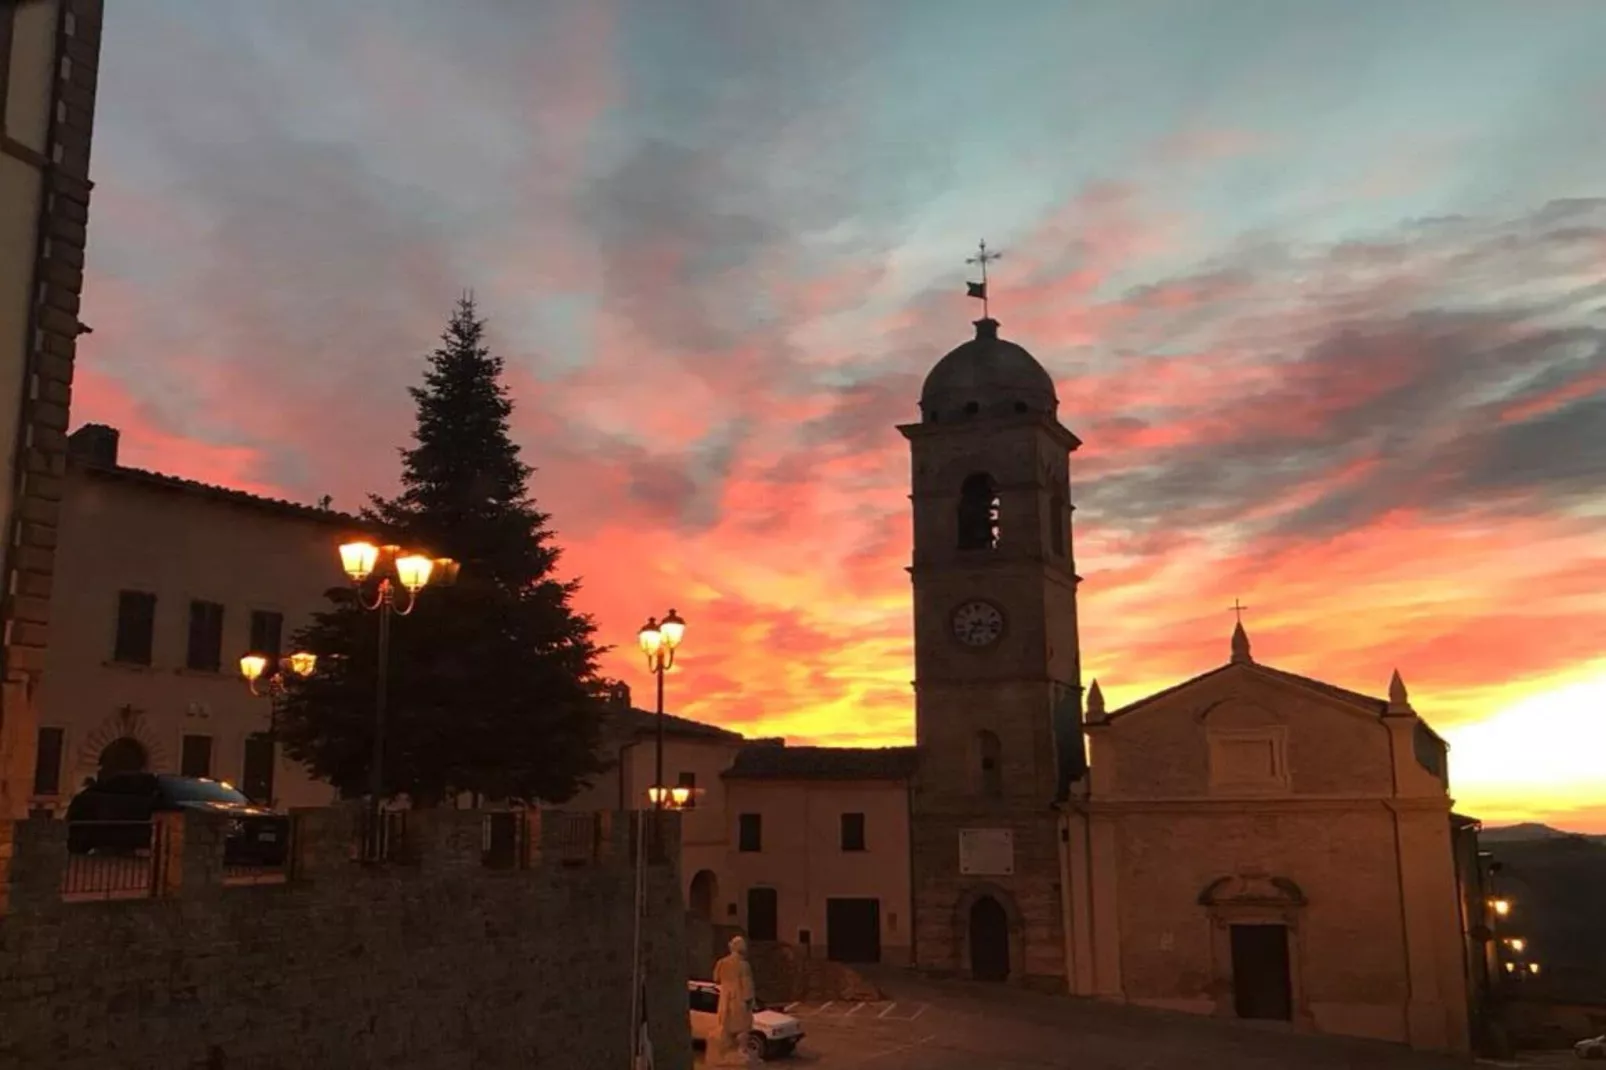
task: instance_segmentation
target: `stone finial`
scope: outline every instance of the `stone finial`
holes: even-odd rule
[[[1407,689],[1397,668],[1391,676],[1388,692],[1388,712],[1398,714],[1405,714],[1413,712],[1410,702]]]
[[[1105,700],[1098,682],[1095,678],[1089,687],[1086,698],[1086,712],[1088,720],[1104,720],[1107,714]]]
[[[1252,664],[1253,660],[1251,655],[1249,638],[1240,620],[1235,627],[1231,641],[1231,662],[1237,664]]]

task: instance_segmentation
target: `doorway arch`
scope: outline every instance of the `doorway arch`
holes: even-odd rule
[[[714,920],[715,907],[718,900],[718,885],[717,876],[710,870],[705,869],[696,873],[690,882],[687,899],[689,912],[699,918],[710,921]]]
[[[1002,982],[1019,980],[1024,974],[1024,923],[1017,904],[1008,891],[989,881],[969,886],[957,901],[953,919],[956,959],[955,966],[962,975],[975,980]]]
[[[971,977],[976,980],[997,982],[1008,980],[1011,971],[1008,918],[1001,904],[988,894],[977,898],[971,905],[968,918],[970,971]]]
[[[121,736],[108,743],[100,752],[97,763],[97,774],[102,777],[123,773],[137,773],[147,771],[149,766],[149,756],[143,744],[131,736]]]

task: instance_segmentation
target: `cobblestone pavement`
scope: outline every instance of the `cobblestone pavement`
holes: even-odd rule
[[[876,978],[893,998],[883,1003],[793,1003],[788,1012],[803,1020],[806,1038],[794,1059],[768,1064],[775,1070],[834,1070],[863,1067],[869,1070],[1170,1070],[1469,1070],[1469,1060],[1414,1053],[1394,1045],[1292,1034],[1279,1028],[1094,1003],[963,982],[933,982],[894,975]]]

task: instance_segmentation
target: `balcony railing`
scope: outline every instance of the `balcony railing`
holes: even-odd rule
[[[154,897],[161,888],[165,856],[163,826],[149,821],[75,821],[68,824],[68,852],[62,876],[61,893],[65,900],[133,899]]]

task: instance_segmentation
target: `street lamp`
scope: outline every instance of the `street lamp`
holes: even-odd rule
[[[290,678],[307,677],[315,670],[317,656],[309,652],[296,652],[280,660],[273,673],[266,673],[272,659],[268,655],[252,652],[241,657],[239,663],[241,674],[254,696],[275,698],[287,691],[287,682]]]
[[[648,793],[655,809],[662,810],[670,801],[681,806],[690,796],[689,790],[683,787],[668,790],[664,784],[664,675],[674,664],[675,652],[684,639],[686,623],[672,607],[661,622],[652,616],[638,633],[639,645],[647,660],[648,668],[656,677],[656,741],[654,782]]]
[[[343,544],[338,548],[342,566],[353,586],[357,604],[364,610],[378,613],[378,650],[376,670],[374,735],[369,774],[369,803],[370,831],[365,843],[370,861],[378,858],[380,803],[383,793],[383,765],[387,694],[387,676],[391,616],[408,616],[416,607],[419,593],[434,578],[439,586],[455,581],[459,566],[449,558],[433,558],[392,545],[378,545],[360,540]],[[371,579],[376,580],[372,599],[364,595],[362,586]]]
[[[1496,898],[1491,901],[1491,906],[1495,914],[1501,918],[1508,916],[1511,910],[1511,904],[1510,900],[1503,898]]]
[[[679,785],[669,788],[654,785],[648,789],[648,797],[656,809],[684,809],[691,796],[691,789],[683,785]]]

